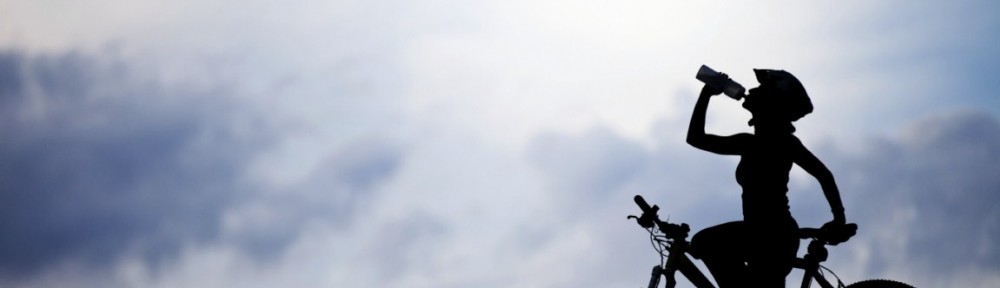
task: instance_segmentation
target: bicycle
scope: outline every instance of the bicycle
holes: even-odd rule
[[[656,205],[650,206],[640,195],[636,195],[633,200],[643,211],[641,216],[628,215],[627,219],[635,219],[637,223],[648,231],[654,248],[661,256],[660,264],[654,266],[650,277],[648,288],[656,288],[659,284],[661,278],[666,279],[666,288],[672,288],[676,286],[675,272],[680,271],[696,288],[715,288],[714,284],[704,275],[688,256],[690,252],[690,244],[687,239],[690,228],[686,223],[675,224],[660,220],[657,214],[659,209]],[[826,227],[822,228],[800,228],[798,232],[801,239],[812,239],[804,256],[795,260],[793,268],[805,270],[801,284],[801,288],[809,288],[814,280],[821,288],[835,288],[824,276],[823,269],[831,273],[837,280],[838,288],[914,288],[913,286],[897,281],[881,279],[866,280],[854,283],[845,287],[839,277],[829,269],[819,264],[827,260],[828,252],[825,245],[835,245],[846,241],[856,234],[857,225],[852,223],[835,228]]]

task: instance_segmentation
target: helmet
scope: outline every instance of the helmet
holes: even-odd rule
[[[809,97],[800,81],[790,73],[783,70],[761,69],[754,69],[755,74],[758,81],[762,87],[771,87],[776,89],[780,92],[774,96],[776,101],[790,121],[795,121],[812,112],[813,106]]]

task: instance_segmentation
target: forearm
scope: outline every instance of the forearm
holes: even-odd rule
[[[694,145],[699,141],[705,137],[705,125],[707,109],[708,104],[711,97],[710,93],[703,89],[695,105],[691,118],[687,135],[687,143]]]
[[[832,175],[829,175],[820,180],[822,189],[825,196],[831,208],[835,220],[845,220],[845,211],[839,191],[839,190],[834,180]]]

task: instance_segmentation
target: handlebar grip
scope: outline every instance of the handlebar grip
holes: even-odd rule
[[[644,199],[641,195],[636,195],[634,198],[634,202],[639,206],[644,213],[650,212],[652,209],[649,205]]]

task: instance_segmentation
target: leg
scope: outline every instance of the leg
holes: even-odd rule
[[[720,288],[742,287],[747,278],[747,273],[745,247],[740,241],[746,237],[744,223],[739,221],[722,224],[704,229],[692,237],[693,255],[701,259],[712,274]]]
[[[751,278],[751,283],[756,287],[778,288],[785,287],[785,279],[793,268],[793,263],[796,258],[800,239],[795,235],[798,227],[793,218],[789,217],[775,222],[766,223],[769,225],[748,225],[758,236],[751,240],[753,247],[748,256],[748,273]]]

